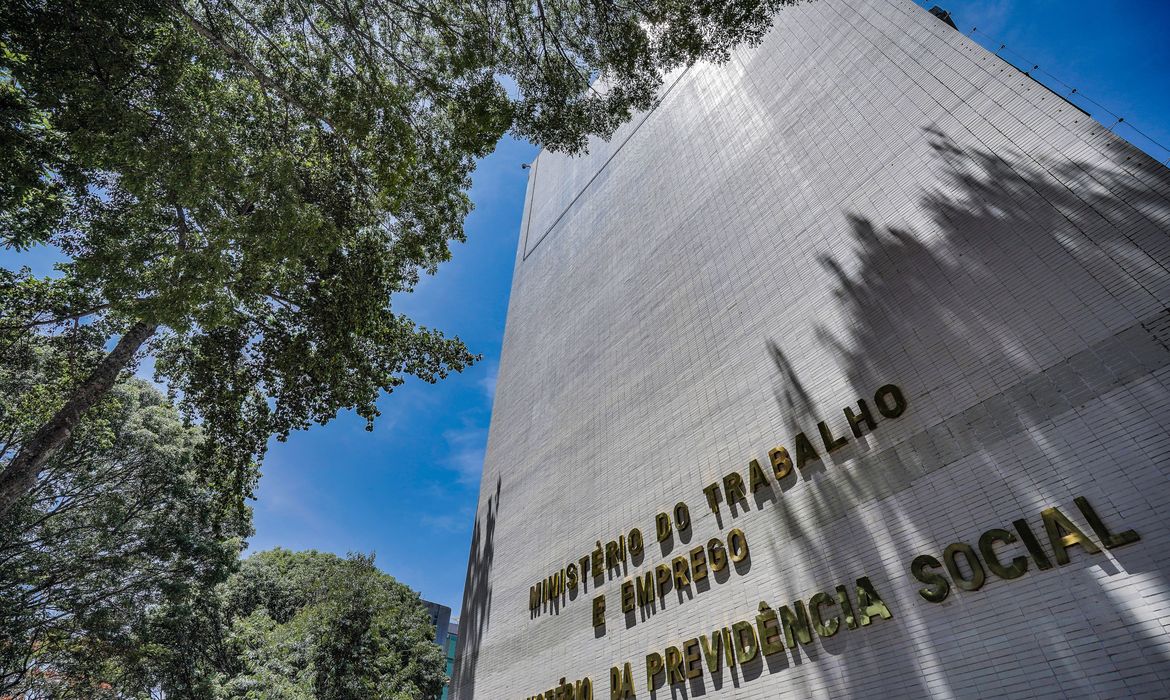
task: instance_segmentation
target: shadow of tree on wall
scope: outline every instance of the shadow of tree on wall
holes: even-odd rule
[[[937,129],[926,130],[942,172],[938,185],[920,200],[933,225],[929,231],[882,225],[854,212],[846,213],[855,249],[849,254],[822,255],[821,262],[835,280],[835,293],[847,321],[841,336],[822,326],[817,335],[840,364],[857,396],[866,397],[885,382],[905,383],[914,433],[888,446],[880,428],[871,442],[853,442],[805,489],[806,507],[798,517],[778,498],[772,516],[796,539],[846,517],[864,502],[871,510],[866,522],[882,524],[852,529],[858,551],[890,546],[908,536],[936,543],[937,552],[898,551],[898,556],[882,563],[893,586],[917,585],[908,575],[909,560],[918,553],[938,554],[948,542],[976,539],[984,528],[1001,527],[999,521],[961,527],[945,517],[907,513],[890,497],[960,459],[980,476],[956,475],[931,487],[940,498],[983,498],[979,493],[939,491],[983,483],[1006,495],[1005,503],[1073,506],[1065,488],[1106,500],[1113,486],[1152,504],[1170,503],[1170,485],[1155,484],[1156,492],[1144,492],[1125,473],[1148,473],[1150,465],[1170,465],[1170,448],[1129,426],[1113,433],[1105,426],[1085,427],[1098,442],[1092,477],[1073,473],[1084,448],[1061,432],[1089,411],[1124,412],[1170,404],[1170,392],[1150,374],[1170,368],[1170,171],[1132,151],[1120,167],[963,147]],[[1017,637],[1011,643],[1080,648],[1097,625],[1118,620],[1134,631],[1132,639],[1158,634],[1157,606],[1170,600],[1170,567],[1157,561],[1160,532],[1143,532],[1143,543],[1098,555],[1075,553],[1066,571],[1100,568],[1101,575],[1078,575],[1077,580],[1096,579],[1099,590],[1075,592],[1068,576],[1069,597],[1094,596],[1089,616],[1043,617],[1028,629],[996,630],[997,618],[1016,613],[992,607],[995,598],[954,590],[941,607],[918,600],[906,617],[894,612],[902,634],[911,627],[913,648],[891,649],[880,622],[873,633],[818,640],[813,651],[837,654],[846,646],[880,648],[881,677],[905,679],[907,696],[973,692],[972,677],[923,680],[922,668],[945,663],[929,656],[936,642],[953,644],[953,616],[965,609],[964,624],[978,625],[985,634]],[[833,417],[840,422],[840,406],[817,406],[780,345],[769,338],[765,352],[777,367],[775,394],[789,428]],[[1083,657],[1055,661],[1031,691],[1093,692],[1093,683],[1078,667]],[[879,656],[852,653],[841,692],[873,685]],[[1118,569],[1142,575],[1153,592],[1142,607],[1111,589],[1109,581]],[[1114,679],[1153,672],[1170,679],[1170,654],[1148,648],[1141,669],[1118,664]],[[810,564],[843,579],[855,573],[839,557],[830,562],[816,548],[801,547]],[[988,580],[987,590],[1062,573],[1031,568],[1021,581]],[[796,573],[778,571],[780,590],[796,590]],[[1035,518],[1008,505],[996,515]],[[1036,482],[1064,483],[1057,493],[1047,493]],[[1165,433],[1155,419],[1141,429]],[[1048,476],[1032,480],[1026,472],[1047,470]]]
[[[835,258],[825,255],[820,260],[836,277],[838,299],[855,325],[846,341],[822,332],[822,339],[838,354],[854,386],[869,387],[891,368],[892,358],[868,351],[888,345],[884,339],[897,336],[916,359],[938,361],[940,350],[950,365],[964,373],[997,376],[1014,368],[1035,369],[1034,355],[1056,350],[1046,332],[1060,333],[1084,324],[1084,317],[1066,320],[1066,314],[1088,308],[1100,330],[1117,324],[1121,310],[1139,317],[1154,315],[1170,298],[1170,201],[1133,174],[1075,161],[1037,162],[1018,154],[1012,161],[982,150],[961,148],[942,131],[926,129],[932,146],[944,166],[943,181],[921,201],[942,234],[941,240],[929,242],[897,226],[882,229],[865,217],[850,213],[857,260],[852,275]],[[1156,163],[1147,176],[1170,191],[1166,169]],[[1117,295],[1122,301],[1085,296],[1093,286]],[[1051,276],[1043,287],[1037,285],[1037,272]],[[1004,308],[1003,299],[1012,298],[1011,308]]]
[[[480,646],[490,621],[492,589],[491,584],[495,529],[500,507],[502,480],[497,476],[495,495],[489,498],[481,517],[477,517],[473,532],[461,608],[456,663],[450,683],[453,690],[449,695],[464,700],[475,700],[475,676]]]

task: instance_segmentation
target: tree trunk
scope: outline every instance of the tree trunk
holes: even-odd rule
[[[156,330],[156,325],[139,322],[130,327],[111,352],[105,356],[83,383],[77,387],[64,405],[22,445],[18,453],[0,475],[0,516],[5,515],[18,500],[33,489],[43,466],[55,450],[64,443],[79,423],[84,413],[98,402],[113,385],[121,371],[128,365],[140,347]]]

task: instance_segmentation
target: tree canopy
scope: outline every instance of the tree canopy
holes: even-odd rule
[[[33,492],[0,519],[0,698],[9,693],[22,698],[147,698],[152,687],[173,684],[189,650],[179,643],[194,609],[202,609],[208,594],[234,570],[244,537],[250,534],[250,514],[217,487],[216,471],[198,459],[199,430],[183,426],[177,411],[157,390],[141,379],[118,383],[86,417],[67,443],[50,458]],[[40,347],[6,355],[0,381],[6,393],[14,382],[43,380],[46,372],[60,371],[51,348]],[[29,430],[19,411],[0,416],[6,450]],[[21,364],[19,354],[32,361]]]
[[[473,165],[508,131],[555,149],[581,150],[590,134],[607,136],[635,110],[650,108],[665,73],[697,60],[722,60],[736,43],[758,41],[785,0],[648,0],[641,2],[382,0],[17,0],[0,5],[0,142],[8,154],[0,168],[0,236],[6,246],[52,245],[68,256],[58,278],[8,280],[0,295],[52,299],[50,307],[20,308],[11,324],[47,332],[80,319],[107,335],[110,352],[89,360],[85,376],[53,396],[54,410],[0,472],[0,512],[31,490],[46,461],[144,347],[156,355],[158,373],[225,456],[235,456],[240,470],[275,436],[327,421],[346,408],[373,422],[377,398],[412,376],[433,382],[475,360],[460,340],[420,326],[392,309],[392,295],[409,291],[450,255],[449,241],[462,239]]]
[[[52,454],[32,491],[0,518],[0,697],[69,700],[145,700],[151,698],[417,698],[436,697],[443,684],[444,655],[433,642],[434,631],[416,593],[374,568],[372,557],[272,551],[237,560],[251,529],[250,511],[224,477],[222,465],[207,460],[218,453],[201,449],[206,437],[198,426],[185,425],[173,404],[148,382],[132,378],[118,381],[83,418],[64,445]],[[75,370],[102,351],[102,332],[78,324],[59,336],[0,334],[0,450],[10,455],[44,418],[45,402],[37,397],[76,379]]]
[[[228,644],[237,660],[230,669],[220,669],[218,697],[241,698],[279,697],[288,700],[365,700],[369,698],[408,700],[438,697],[445,682],[445,656],[434,642],[435,630],[417,594],[373,566],[373,558],[354,554],[345,560],[331,554],[277,549],[249,556],[221,592]]]

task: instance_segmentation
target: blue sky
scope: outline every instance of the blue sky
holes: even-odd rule
[[[1131,124],[1166,147],[1170,147],[1170,121],[1166,118],[1170,105],[1170,40],[1166,39],[1170,21],[1170,3],[1165,0],[915,0],[926,9],[937,4],[950,11],[958,28],[994,52],[1004,43],[1007,47],[1001,55],[1026,71],[1039,64],[1035,77],[1063,95],[1069,92],[1041,71],[1046,71],[1125,119],[1114,131],[1163,162],[1170,158],[1170,152],[1153,144],[1134,131]],[[1108,127],[1117,119],[1076,95],[1072,100]]]
[[[376,553],[378,566],[428,598],[459,610],[505,318],[528,173],[519,166],[535,158],[536,147],[506,137],[475,171],[471,195],[477,205],[466,223],[468,242],[453,245],[453,257],[436,276],[424,276],[416,292],[393,299],[394,308],[420,323],[460,337],[484,359],[469,369],[433,386],[413,379],[378,403],[382,413],[372,433],[365,430],[365,421],[348,412],[325,426],[293,434],[286,443],[271,441],[254,507],[255,536],[250,540],[250,552],[280,546],[294,550],[315,549],[344,555],[349,552]],[[52,266],[64,258],[55,248],[41,247],[21,253],[0,248],[0,265],[11,268],[27,265],[38,275],[54,275]],[[138,373],[149,378],[152,365],[148,358]]]
[[[468,243],[455,246],[453,260],[442,267],[437,276],[425,278],[414,294],[395,298],[395,307],[419,322],[460,336],[485,359],[471,369],[434,386],[412,381],[379,403],[383,414],[372,434],[364,431],[364,421],[345,414],[329,425],[293,435],[286,444],[274,442],[265,463],[255,508],[256,535],[251,542],[253,551],[278,546],[336,552],[376,552],[378,565],[431,600],[459,609],[467,557],[528,172],[519,166],[535,157],[535,147],[507,138],[476,170],[472,195],[476,208],[467,223]],[[1116,131],[1164,162],[1170,156],[1133,133],[1125,124],[1132,123],[1157,140],[1170,146],[1170,42],[1165,41],[1165,28],[1170,25],[1170,4],[1164,0],[1129,1],[1047,0],[942,0],[964,33],[974,26],[991,37],[974,35],[993,51],[1006,42],[1011,60],[1027,69],[1018,53],[1127,119]],[[0,264],[29,264],[44,274],[56,255],[43,250],[20,255],[0,250]],[[1107,125],[1114,120],[1089,104],[1086,108]]]
[[[278,546],[336,552],[376,552],[378,566],[434,601],[459,610],[489,421],[528,173],[519,166],[534,159],[537,148],[507,137],[475,171],[471,194],[476,207],[466,223],[467,243],[454,245],[452,258],[434,277],[425,277],[414,293],[394,298],[394,307],[420,323],[460,337],[484,359],[466,371],[434,385],[412,380],[378,403],[383,414],[370,434],[363,420],[347,414],[326,426],[291,435],[287,443],[272,442],[254,506],[256,533],[250,544],[254,551]]]

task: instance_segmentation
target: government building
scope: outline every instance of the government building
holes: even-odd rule
[[[738,49],[725,65],[696,65],[668,77],[658,105],[576,159],[545,151],[532,163],[460,623],[451,696],[455,700],[902,698],[1170,698],[1170,172],[1070,103],[908,0],[818,0],[783,10],[760,47]]]

